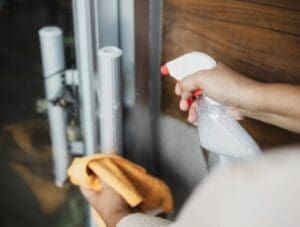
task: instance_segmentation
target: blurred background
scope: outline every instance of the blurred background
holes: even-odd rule
[[[36,109],[36,101],[44,96],[44,91],[38,35],[38,30],[45,25],[59,25],[64,31],[64,42],[66,50],[66,60],[69,65],[73,64],[74,54],[73,50],[71,1],[67,0],[0,0],[0,124],[1,128],[0,137],[0,226],[4,227],[25,226],[84,226],[85,216],[83,201],[77,189],[55,187],[53,180],[50,144],[46,114],[37,114]]]

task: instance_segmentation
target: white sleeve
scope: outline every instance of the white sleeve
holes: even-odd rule
[[[299,209],[300,211],[300,200],[299,196],[300,188],[300,154],[299,149],[295,152],[285,152],[268,154],[255,160],[243,161],[219,168],[212,172],[196,190],[186,203],[177,218],[173,227],[239,227],[251,227],[256,226],[271,227],[294,226],[300,226]]]
[[[117,227],[165,227],[170,225],[171,223],[171,222],[165,219],[144,214],[140,213],[136,213],[127,216],[120,221],[117,225]]]

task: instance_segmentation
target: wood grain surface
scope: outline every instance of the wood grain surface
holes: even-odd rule
[[[184,53],[197,50],[205,52],[228,65],[234,69],[254,79],[267,82],[280,82],[300,84],[300,1],[296,0],[224,0],[165,0],[163,14],[163,63]],[[272,146],[300,141],[299,136],[274,127],[250,120],[242,123],[260,144],[264,147]],[[163,112],[186,121],[186,113],[181,113],[178,109],[178,98],[174,94],[174,81],[168,78],[164,78],[162,84],[162,108]]]

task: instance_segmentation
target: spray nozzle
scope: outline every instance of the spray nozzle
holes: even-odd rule
[[[166,65],[162,65],[164,66],[161,66],[160,71],[163,76],[168,76],[169,75],[169,71],[167,66]]]

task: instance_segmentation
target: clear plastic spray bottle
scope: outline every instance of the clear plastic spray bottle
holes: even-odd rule
[[[254,155],[260,154],[261,150],[257,144],[244,128],[230,115],[225,106],[215,101],[208,97],[199,90],[193,91],[193,96],[197,96],[198,108],[198,130],[200,142],[200,146],[205,149],[218,155],[220,163],[223,164],[228,162],[233,159],[245,158]],[[161,69],[162,75],[169,75],[179,81],[188,76],[200,70],[208,70],[218,66],[215,60],[207,54],[199,52],[190,52],[166,63]]]

